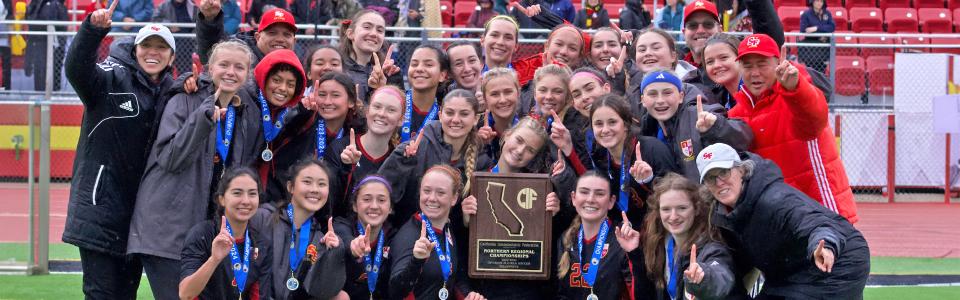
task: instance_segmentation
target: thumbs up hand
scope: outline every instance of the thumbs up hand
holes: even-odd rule
[[[684,278],[691,283],[697,284],[701,283],[705,275],[703,270],[697,262],[697,248],[696,244],[691,245],[690,261],[689,266],[684,272]]]

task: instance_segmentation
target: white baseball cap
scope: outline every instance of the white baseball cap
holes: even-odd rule
[[[700,152],[696,159],[697,165],[700,175],[700,183],[702,184],[705,176],[710,170],[720,168],[725,169],[729,169],[741,162],[739,155],[731,146],[721,143],[716,143],[705,148]]]
[[[174,52],[176,51],[175,42],[171,32],[168,27],[161,24],[154,23],[148,24],[140,29],[135,39],[135,45],[138,45],[148,38],[152,36],[158,36],[162,38]]]

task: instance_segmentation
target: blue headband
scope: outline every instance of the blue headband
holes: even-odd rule
[[[353,189],[352,194],[356,194],[361,187],[367,183],[372,182],[377,182],[381,183],[386,186],[387,190],[388,190],[388,194],[392,194],[392,190],[391,185],[388,180],[381,176],[377,175],[368,175],[356,184]]]
[[[649,84],[661,82],[668,83],[672,84],[677,87],[678,91],[682,91],[682,83],[680,79],[674,75],[666,71],[655,71],[645,76],[641,84],[641,92],[644,91]]]

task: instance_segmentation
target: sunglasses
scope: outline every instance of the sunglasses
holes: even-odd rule
[[[706,30],[712,30],[718,25],[716,21],[705,21],[700,23],[696,22],[686,22],[684,27],[688,30],[695,30],[700,27],[704,28]]]

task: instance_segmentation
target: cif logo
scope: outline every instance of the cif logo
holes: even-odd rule
[[[518,192],[517,197],[517,201],[519,206],[524,209],[531,209],[533,206],[533,202],[537,200],[538,194],[534,189],[528,188],[524,188]]]

